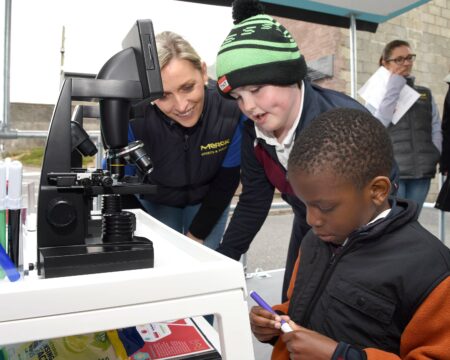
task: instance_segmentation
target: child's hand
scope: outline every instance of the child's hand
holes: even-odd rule
[[[258,340],[263,342],[268,341],[274,337],[281,335],[281,329],[280,331],[281,324],[280,322],[281,318],[258,306],[251,307],[250,316],[250,322],[252,331],[255,336]]]
[[[330,360],[338,344],[337,342],[332,339],[318,333],[302,327],[296,324],[292,321],[288,321],[289,324],[294,331],[282,335],[282,339],[286,344],[287,350],[289,351],[291,360],[303,359],[320,360]]]

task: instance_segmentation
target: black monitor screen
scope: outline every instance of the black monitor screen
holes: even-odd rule
[[[149,99],[153,100],[162,96],[163,90],[155,40],[152,21],[147,19],[148,20],[137,20],[123,41],[122,44],[123,49],[129,48],[133,48],[135,53],[140,82],[142,83],[143,99]]]

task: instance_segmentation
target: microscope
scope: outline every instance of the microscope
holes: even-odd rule
[[[122,50],[110,58],[101,69],[95,79],[67,78],[61,88],[59,98],[54,110],[47,138],[40,179],[37,220],[37,266],[39,275],[47,278],[135,269],[150,268],[155,264],[152,240],[134,235],[136,220],[133,213],[122,209],[122,197],[137,194],[150,194],[156,192],[156,187],[142,182],[138,178],[124,176],[124,165],[133,164],[145,175],[152,171],[152,162],[139,141],[128,144],[128,123],[137,110],[142,108],[151,101],[160,97],[163,92],[153,28],[151,20],[137,20],[122,43]],[[81,157],[94,155],[98,150],[83,128],[83,117],[99,117],[102,142],[106,152],[106,169],[83,169]],[[79,106],[73,111],[72,101],[97,102],[99,106]],[[101,213],[93,210],[93,199],[102,199]]]

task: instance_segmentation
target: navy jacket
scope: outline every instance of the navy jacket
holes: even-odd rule
[[[306,220],[306,209],[302,202],[295,197],[286,179],[286,169],[279,163],[274,147],[266,144],[264,140],[256,138],[254,123],[248,119],[244,124],[242,139],[242,160],[241,172],[242,192],[230,223],[224,235],[222,242],[217,251],[237,260],[247,251],[253,239],[263,224],[269,212],[273,198],[275,187],[281,192],[283,199],[292,206],[295,216],[295,225],[293,229],[296,244],[292,264],[297,256],[301,239],[309,229]],[[332,90],[323,88],[305,81],[304,86],[304,98],[303,108],[299,124],[296,130],[297,135],[315,118],[320,114],[334,108],[354,108],[367,111],[363,105],[342,93]]]
[[[203,238],[207,236],[226,207],[230,202],[239,183],[240,155],[240,145],[241,135],[240,124],[241,114],[235,101],[225,99],[218,92],[214,82],[210,81],[205,90],[205,102],[201,118],[195,126],[191,128],[183,127],[165,115],[155,106],[147,106],[144,117],[135,119],[130,123],[132,131],[136,140],[142,140],[146,151],[153,163],[153,170],[150,175],[145,177],[146,182],[158,186],[157,194],[141,195],[144,199],[167,206],[180,207],[198,204],[202,205],[191,226],[190,231],[196,237]]]
[[[296,323],[339,341],[345,342],[362,349],[372,347],[399,354],[401,336],[420,305],[437,286],[450,275],[450,251],[444,244],[419,224],[417,207],[414,202],[400,199],[393,206],[387,217],[378,220],[355,231],[349,235],[346,245],[337,248],[319,239],[311,230],[302,242],[300,262],[288,312],[290,316]]]
[[[413,79],[408,78],[407,83],[419,93],[420,97],[399,121],[394,126],[391,122],[387,129],[391,137],[393,145],[395,158],[400,170],[399,175],[401,179],[407,179],[430,178],[434,177],[436,172],[436,166],[440,157],[440,153],[432,141],[432,98],[431,91],[427,88],[420,86],[414,86]]]

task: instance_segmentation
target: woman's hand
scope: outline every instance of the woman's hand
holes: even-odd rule
[[[410,71],[407,67],[403,66],[399,66],[394,68],[389,69],[392,75],[393,74],[397,75],[402,76],[404,77],[409,75],[409,71]]]
[[[204,240],[202,239],[200,239],[196,237],[189,232],[188,232],[184,235],[186,236],[193,240],[197,241],[198,243],[203,244],[204,242]]]

